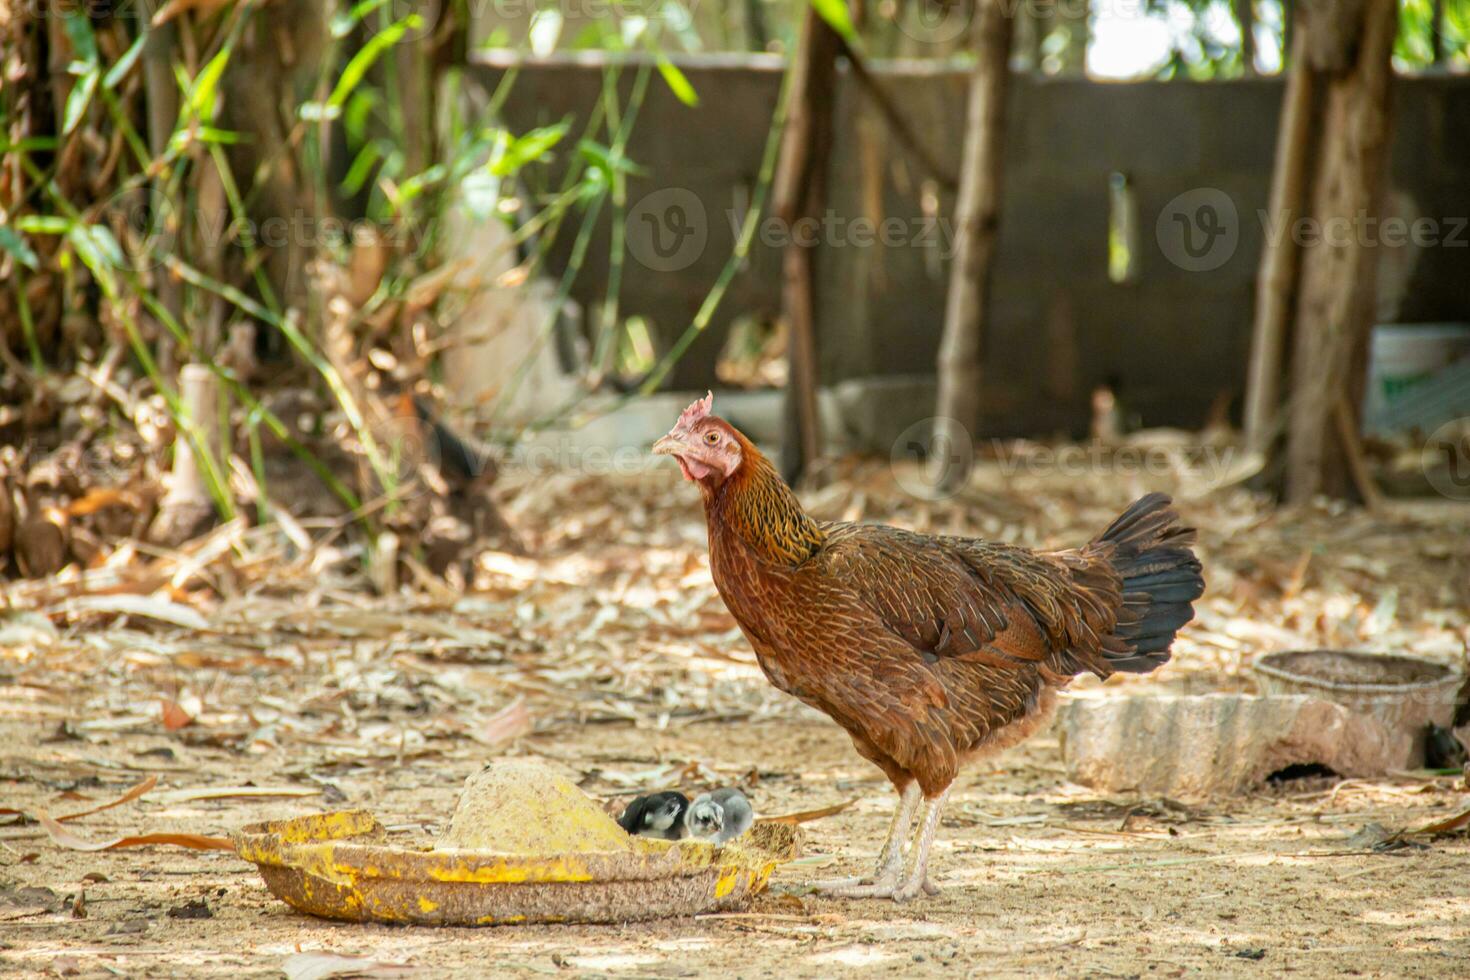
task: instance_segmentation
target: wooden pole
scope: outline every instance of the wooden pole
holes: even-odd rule
[[[935,442],[946,437],[946,428],[954,422],[972,435],[979,429],[982,345],[991,266],[995,251],[1001,203],[1008,68],[1013,31],[1004,0],[979,0],[974,40],[977,63],[970,82],[960,182],[956,211],[956,253],[949,281],[944,328],[937,361],[938,383]],[[964,474],[950,468],[948,480],[961,480]]]
[[[819,243],[822,213],[825,206],[827,174],[833,139],[833,113],[841,38],[809,5],[806,11],[787,93],[786,122],[773,189],[773,212],[788,234],[783,257],[783,308],[789,329],[788,376],[785,405],[785,430],[781,454],[783,476],[795,483],[820,456],[822,449],[817,397],[818,367],[815,325],[814,254]]]
[[[1444,59],[1443,29],[1444,25],[1444,0],[1433,0],[1431,9],[1430,22],[1430,29],[1431,63],[1437,67],[1442,66]]]
[[[1255,23],[1254,0],[1233,0],[1237,22],[1241,33],[1242,73],[1247,77],[1254,76],[1257,72],[1255,62],[1256,49],[1254,33]]]
[[[1262,252],[1256,286],[1254,328],[1245,395],[1244,422],[1247,447],[1252,451],[1265,453],[1277,434],[1284,351],[1295,290],[1300,250],[1293,234],[1293,224],[1302,217],[1313,153],[1315,72],[1306,62],[1299,33],[1288,76],[1279,126],[1269,205],[1269,235]]]
[[[1351,62],[1327,84],[1319,168],[1313,181],[1312,212],[1322,238],[1303,252],[1296,319],[1297,324],[1287,449],[1286,500],[1299,504],[1322,492],[1341,493],[1351,488],[1351,477],[1332,419],[1340,399],[1359,400],[1349,387],[1371,328],[1376,265],[1379,255],[1364,217],[1376,214],[1386,166],[1391,125],[1391,55],[1397,27],[1396,0],[1363,0],[1360,26]]]

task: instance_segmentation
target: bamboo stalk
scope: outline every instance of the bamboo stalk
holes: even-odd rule
[[[803,220],[819,217],[825,204],[827,173],[831,149],[836,80],[836,59],[841,49],[841,38],[812,7],[805,9],[800,43],[792,65],[786,117],[773,193],[774,212],[789,233],[783,261],[783,307],[790,332],[789,371],[785,410],[786,428],[782,448],[782,470],[789,481],[796,481],[819,457],[822,450],[817,399],[818,376],[812,253],[816,243],[802,243],[795,231]]]
[[[1278,238],[1266,242],[1262,252],[1256,286],[1254,324],[1245,396],[1244,425],[1249,450],[1265,453],[1277,431],[1284,356],[1299,263],[1299,247],[1291,232],[1292,224],[1302,215],[1308,188],[1309,164],[1313,157],[1315,73],[1303,55],[1304,37],[1299,33],[1287,81],[1279,127],[1269,206],[1270,227],[1277,229]]]
[[[981,399],[981,366],[990,270],[995,252],[1000,213],[1004,157],[1005,113],[1009,73],[1008,63],[1013,31],[1003,0],[983,0],[975,30],[976,65],[970,84],[960,189],[956,209],[956,254],[950,274],[943,334],[938,355],[938,392],[934,438],[936,445],[951,435],[947,427],[956,424],[973,435],[980,423]],[[947,483],[953,484],[969,475],[954,467],[945,469]]]
[[[1233,0],[1237,22],[1241,33],[1241,47],[1242,69],[1244,76],[1249,77],[1256,75],[1255,57],[1256,49],[1254,33],[1255,21],[1254,0]]]

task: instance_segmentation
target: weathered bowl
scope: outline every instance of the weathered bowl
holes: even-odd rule
[[[1464,675],[1449,665],[1413,657],[1332,650],[1303,650],[1273,653],[1256,659],[1253,667],[1265,694],[1302,694],[1341,704],[1350,710],[1376,718],[1393,731],[1402,732],[1414,739],[1415,758],[1422,759],[1425,726],[1432,723],[1446,728],[1451,725]]]
[[[795,856],[796,828],[760,822],[740,840],[721,847],[698,841],[667,842],[634,837],[634,851],[521,855],[482,850],[399,846],[386,843],[384,828],[365,810],[349,810],[247,826],[232,834],[238,855],[258,866],[270,891],[296,909],[325,918],[437,926],[559,922],[610,923],[689,915],[738,907],[763,888],[777,863]]]

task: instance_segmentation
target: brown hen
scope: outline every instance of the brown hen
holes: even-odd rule
[[[1146,673],[1166,662],[1175,633],[1193,617],[1192,604],[1204,591],[1200,563],[1191,550],[1195,532],[1181,526],[1167,496],[1152,493],[1135,502],[1103,533],[1080,549],[1045,553],[972,538],[924,535],[882,525],[819,522],[808,516],[766,458],[731,424],[710,414],[712,396],[692,404],[653,451],[675,456],[686,478],[698,483],[703,494],[714,582],[773,685],[830,716],[849,733],[858,752],[884,771],[901,796],[873,876],[819,884],[818,889],[835,895],[907,898],[936,890],[927,877],[928,854],[950,786],[963,765],[1018,742],[1046,723],[1056,691],[1084,671],[1105,678],[1115,672]],[[906,840],[922,797],[924,812],[906,871]]]

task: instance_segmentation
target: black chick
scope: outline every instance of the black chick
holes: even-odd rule
[[[686,835],[685,815],[690,803],[687,797],[676,791],[666,791],[636,798],[628,804],[618,822],[623,829],[631,834],[653,838],[669,840],[677,840]]]

